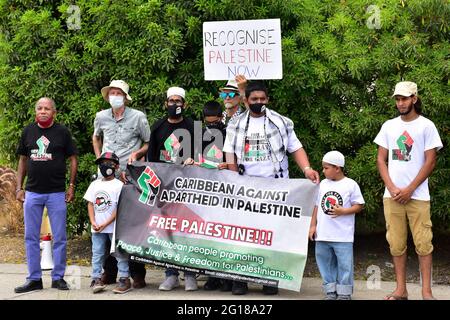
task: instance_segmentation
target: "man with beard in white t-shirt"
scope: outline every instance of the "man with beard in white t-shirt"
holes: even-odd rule
[[[223,151],[225,152],[228,169],[244,175],[268,178],[289,178],[288,161],[288,153],[291,154],[298,167],[302,170],[306,178],[317,184],[320,180],[319,173],[311,168],[306,152],[296,135],[293,121],[268,108],[269,99],[267,87],[261,81],[251,81],[246,88],[244,101],[247,110],[228,123]],[[232,290],[232,295],[245,295],[248,291],[247,282],[233,281]],[[273,295],[278,293],[278,288],[269,286],[263,286],[263,293],[267,295]]]
[[[408,296],[406,285],[407,239],[408,232],[407,227],[409,223],[415,246],[416,253],[418,254],[422,279],[422,295],[424,300],[436,299],[432,296],[431,283],[432,253],[433,249],[430,210],[430,197],[428,185],[428,178],[435,167],[437,151],[443,146],[437,130],[433,122],[421,115],[421,102],[417,94],[417,86],[414,82],[404,81],[396,84],[394,95],[399,116],[385,122],[374,141],[378,146],[377,166],[381,177],[386,187],[383,200],[387,231],[386,237],[390,247],[390,252],[393,257],[397,286],[393,292],[385,297],[386,300],[406,300]]]

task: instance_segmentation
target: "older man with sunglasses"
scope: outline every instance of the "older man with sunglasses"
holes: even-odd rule
[[[229,122],[229,121],[239,116],[244,110],[241,106],[242,98],[240,98],[244,96],[247,79],[241,75],[237,75],[235,80],[229,80],[225,86],[219,89],[220,90],[219,97],[224,101],[225,111],[223,111],[223,116],[222,121],[226,126]]]

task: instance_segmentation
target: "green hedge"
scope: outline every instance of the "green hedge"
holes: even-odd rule
[[[450,219],[449,184],[449,35],[450,8],[448,0],[398,0],[378,1],[292,0],[240,1],[222,0],[173,1],[153,0],[90,0],[62,1],[0,0],[0,162],[15,165],[17,159],[14,153],[22,128],[34,118],[33,104],[41,95],[55,98],[59,111],[57,120],[68,126],[75,137],[81,154],[76,203],[69,208],[70,233],[80,233],[85,229],[88,218],[82,196],[95,169],[91,141],[95,112],[108,107],[99,90],[113,79],[123,79],[131,85],[132,107],[145,111],[150,123],[163,115],[165,92],[170,85],[180,85],[187,89],[191,116],[199,118],[201,107],[204,102],[217,96],[217,88],[223,83],[203,81],[202,38],[202,22],[209,21],[272,18],[280,18],[282,26],[284,79],[268,82],[272,108],[294,120],[297,134],[304,145],[315,168],[320,168],[322,155],[332,149],[338,149],[347,156],[347,174],[360,184],[367,203],[364,212],[357,220],[357,231],[373,230],[384,225],[381,211],[383,186],[376,169],[376,146],[372,141],[384,121],[396,115],[395,103],[390,97],[395,83],[403,79],[417,82],[423,102],[424,114],[435,122],[446,147],[440,152],[437,167],[430,180],[433,200],[433,220],[438,228],[448,229]],[[374,13],[368,9],[370,5],[377,5],[381,13],[381,29],[368,28],[366,23]],[[73,3],[80,8],[80,30],[68,28],[67,20],[73,21],[74,14],[68,10]],[[292,177],[303,177],[291,163]]]

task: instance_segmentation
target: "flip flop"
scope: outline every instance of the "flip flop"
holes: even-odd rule
[[[439,300],[433,296],[432,296],[430,297],[423,298],[423,300]]]
[[[408,300],[408,297],[406,296],[400,296],[392,294],[388,294],[390,295],[385,296],[384,300]]]

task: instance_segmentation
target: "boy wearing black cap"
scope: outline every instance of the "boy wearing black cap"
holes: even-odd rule
[[[114,228],[117,209],[117,205],[123,184],[119,179],[115,178],[115,172],[119,167],[119,158],[115,153],[109,152],[104,152],[95,162],[104,178],[92,181],[83,198],[88,201],[88,211],[91,224],[92,240],[92,289],[94,294],[102,291],[106,288],[106,284],[102,282],[101,278],[102,274],[102,266],[107,254],[105,248],[107,241],[112,239]],[[125,293],[131,290],[131,285],[129,277],[129,268],[127,259],[116,258],[118,267],[119,282],[113,293]]]

